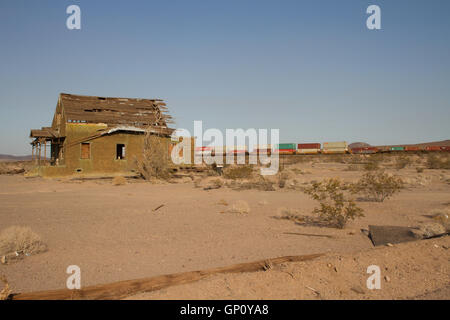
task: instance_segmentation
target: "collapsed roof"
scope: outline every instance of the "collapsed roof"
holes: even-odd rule
[[[52,127],[46,127],[31,130],[30,137],[37,139],[50,140],[56,138],[61,138],[60,131],[60,127],[64,123],[98,123],[105,124],[110,128],[121,127],[125,126],[137,128],[152,128],[152,131],[157,131],[168,136],[174,131],[166,125],[173,122],[172,117],[168,114],[168,110],[163,100],[157,99],[121,98],[89,96],[77,95],[61,93],[59,97],[55,115],[53,121]]]
[[[167,123],[172,123],[172,117],[168,114],[166,105],[163,100],[155,99],[117,98],[75,95],[60,93],[59,103],[64,113],[67,122],[96,123],[104,123],[110,125],[131,125],[139,127],[142,126],[154,126],[167,127]]]

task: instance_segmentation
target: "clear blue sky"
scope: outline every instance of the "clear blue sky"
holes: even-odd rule
[[[373,144],[412,143],[450,138],[450,0],[399,0],[291,1],[207,0],[151,1],[147,0],[113,1],[89,0],[0,0],[0,153],[30,154],[29,129],[50,125],[59,92],[92,95],[165,99],[179,127],[192,129],[193,120],[203,120],[205,128],[278,128],[283,142],[363,141]],[[366,28],[366,8],[371,4],[380,5],[382,12],[382,30],[371,31]],[[66,8],[72,4],[80,5],[82,13],[82,29],[74,32],[66,28]]]

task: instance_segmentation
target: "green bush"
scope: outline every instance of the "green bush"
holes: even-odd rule
[[[400,177],[391,176],[382,171],[378,171],[376,172],[369,172],[365,173],[359,181],[351,186],[352,192],[357,193],[365,194],[369,200],[377,201],[378,202],[382,202],[386,199],[392,197],[396,193],[400,192],[404,188],[404,183]]]
[[[332,226],[339,228],[344,228],[348,221],[364,216],[363,209],[357,207],[354,201],[348,198],[344,192],[349,190],[349,186],[341,181],[340,179],[332,178],[319,182],[311,182],[311,185],[304,189],[305,193],[311,196],[311,198],[319,202],[321,208],[315,208],[313,212],[318,215],[321,221]]]

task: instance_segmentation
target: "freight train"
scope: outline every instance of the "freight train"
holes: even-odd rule
[[[317,143],[283,143],[279,144],[274,147],[270,145],[261,145],[255,146],[252,152],[249,152],[247,146],[227,147],[199,147],[195,148],[195,155],[209,155],[213,156],[219,154],[223,155],[230,154],[243,154],[247,155],[252,154],[265,154],[269,155],[273,153],[277,153],[280,155],[303,155],[326,154],[371,154],[380,153],[403,152],[450,152],[450,146],[427,146],[423,147],[413,146],[392,146],[374,147],[370,146],[366,147],[356,147],[350,148],[345,140],[340,142],[324,142],[323,144]]]

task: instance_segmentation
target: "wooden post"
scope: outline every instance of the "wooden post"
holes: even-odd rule
[[[42,150],[41,145],[41,141],[39,141],[38,146],[39,150],[38,161],[38,166],[40,166],[41,162],[41,148]]]
[[[47,142],[45,139],[44,144],[44,162],[46,158],[47,153],[46,155],[46,150]]]
[[[33,163],[34,160],[34,144],[32,144],[32,158],[31,159]]]

